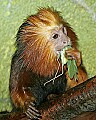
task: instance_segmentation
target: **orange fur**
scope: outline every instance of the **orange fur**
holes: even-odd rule
[[[57,95],[58,93],[62,93],[65,91],[66,87],[66,77],[67,79],[67,88],[69,87],[73,87],[78,84],[84,81],[86,77],[84,76],[87,76],[85,71],[82,68],[81,63],[79,63],[79,79],[77,84],[74,80],[71,80],[67,74],[67,67],[65,64],[64,69],[64,75],[63,73],[62,75],[62,71],[61,65],[62,67],[61,61],[58,57],[56,53],[55,44],[54,45],[51,39],[50,41],[50,37],[53,30],[59,30],[61,27],[61,25],[67,28],[68,36],[70,38],[72,43],[72,47],[77,50],[77,37],[68,23],[65,22],[59,14],[59,13],[49,8],[43,8],[45,9],[40,9],[38,13],[34,15],[28,17],[26,21],[21,25],[17,34],[17,38],[16,42],[17,46],[17,49],[13,57],[12,62],[10,80],[10,92],[11,98],[15,106],[19,108],[23,108],[25,112],[26,111],[28,111],[26,109],[30,103],[29,101],[34,102],[34,100],[38,104],[40,104],[47,96],[48,95],[53,92],[53,93],[58,92]],[[51,83],[45,86],[44,85],[46,82],[55,77],[56,73],[61,75],[60,77],[56,78],[55,85]],[[77,61],[81,62],[81,60],[80,55],[76,54],[74,54],[74,56],[77,60]],[[77,51],[73,51],[74,52],[70,52],[72,57],[72,54],[76,52]],[[25,104],[27,101],[27,105]]]
[[[70,88],[74,87],[81,83],[82,83],[88,79],[87,73],[85,71],[84,73],[84,69],[83,71],[79,66],[78,71],[78,76],[77,74],[78,78],[78,79],[77,83],[76,80],[72,79],[71,80],[68,74],[68,71],[66,71],[67,82],[67,86],[66,90]]]
[[[73,46],[76,47],[77,43],[76,40],[77,38],[75,34],[71,29],[66,22],[63,21],[62,17],[60,17],[59,13],[49,8],[45,9],[44,7],[44,9],[40,9],[38,13],[35,15],[30,16],[27,20],[27,22],[31,25],[29,26],[25,26],[22,31],[23,35],[20,36],[22,41],[26,43],[27,43],[26,48],[23,53],[22,56],[23,57],[24,55],[24,62],[23,64],[27,65],[27,67],[32,69],[33,72],[38,74],[46,76],[50,76],[54,75],[54,71],[55,73],[58,67],[57,57],[54,51],[54,46],[50,40],[49,36],[52,31],[53,30],[57,28],[58,30],[61,24],[67,27],[69,37],[71,37],[71,41],[73,42]],[[46,68],[47,66],[47,70]]]
[[[50,40],[49,36],[53,29],[58,28],[62,24],[62,20],[57,12],[53,11],[50,9],[42,9],[35,15],[30,16],[27,20],[28,23],[32,25],[29,27],[24,27],[23,31],[24,33],[24,34],[20,36],[23,42],[27,42],[26,48],[23,53],[22,56],[23,57],[24,55],[24,64],[28,66],[27,67],[32,69],[33,72],[38,74],[46,76],[50,76],[54,75],[54,71],[55,73],[58,67],[57,57],[54,51],[54,46]]]

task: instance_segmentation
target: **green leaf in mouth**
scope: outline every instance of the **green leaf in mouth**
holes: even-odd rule
[[[68,71],[68,74],[71,80],[72,79],[74,78],[76,81],[78,79],[77,75],[78,71],[77,64],[76,66],[76,62],[73,58],[72,60],[66,58],[65,55],[66,50],[71,49],[69,48],[73,48],[70,46],[66,46],[66,48],[65,46],[61,52],[60,51],[61,57],[62,67],[62,71],[65,64],[67,64]]]

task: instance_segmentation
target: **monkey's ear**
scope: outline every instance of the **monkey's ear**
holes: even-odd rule
[[[78,40],[77,36],[72,28],[68,26],[66,26],[67,34],[67,36],[71,39],[72,45],[72,47],[77,48],[78,46],[77,42]]]
[[[66,27],[63,27],[63,33],[67,35],[67,32]]]

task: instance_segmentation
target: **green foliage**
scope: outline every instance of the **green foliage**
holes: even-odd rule
[[[67,64],[68,68],[68,74],[71,79],[74,78],[75,80],[79,80],[78,79],[77,75],[78,71],[76,64],[76,61],[74,60],[68,60]]]
[[[67,46],[64,48],[63,49],[60,53],[61,55],[62,67],[62,71],[64,66],[67,62],[68,72],[68,74],[71,79],[74,78],[75,80],[79,79],[77,77],[78,69],[77,68],[76,61],[74,59],[72,60],[66,58],[65,55],[66,50],[73,48],[71,46]]]

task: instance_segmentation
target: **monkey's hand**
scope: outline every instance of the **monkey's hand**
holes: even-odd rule
[[[26,109],[25,113],[29,119],[30,120],[34,119],[39,120],[37,119],[41,118],[41,116],[40,112],[36,109],[36,106],[35,102],[28,102],[30,103],[26,102],[25,104],[27,105],[27,109]]]
[[[78,52],[78,50],[74,48],[71,48],[65,51],[65,57],[68,59],[72,59],[76,60],[76,65],[79,66],[81,65],[81,54],[79,50]]]

